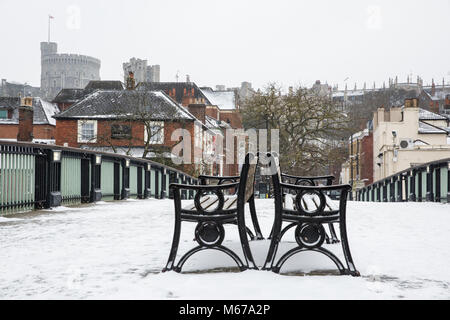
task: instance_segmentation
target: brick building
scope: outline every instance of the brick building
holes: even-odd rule
[[[0,97],[0,140],[10,140],[14,141],[18,140],[19,131],[24,130],[22,137],[28,137],[19,141],[30,141],[42,143],[55,143],[55,132],[56,122],[53,116],[59,112],[58,105],[50,103],[40,98]]]
[[[366,128],[362,131],[355,133],[350,137],[348,142],[349,158],[342,166],[340,182],[346,184],[350,184],[356,189],[369,185],[373,183],[373,128],[372,121],[369,121]]]
[[[190,133],[191,165],[185,165],[182,169],[190,173],[214,173],[214,165],[202,165],[203,151],[211,148],[215,133],[210,123],[206,127],[206,108],[204,104],[188,105],[187,109],[180,105],[163,92],[159,91],[117,90],[97,90],[87,96],[56,116],[56,144],[61,145],[130,154],[139,157],[145,156],[150,158],[159,157],[171,158],[170,151],[180,140],[172,141],[172,133],[177,129],[185,129]],[[215,173],[224,171],[220,168],[216,168]]]

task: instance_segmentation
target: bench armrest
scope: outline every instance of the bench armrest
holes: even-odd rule
[[[305,191],[312,190],[322,191],[341,190],[350,190],[352,187],[348,184],[339,185],[319,186],[306,186],[296,185],[285,183],[280,183],[280,186],[284,188],[289,188],[289,189],[302,191],[307,190]]]
[[[240,179],[240,176],[215,176],[201,175],[197,178],[199,179],[203,179],[218,180],[233,180]]]
[[[174,183],[170,184],[169,189],[173,189],[177,190],[182,189],[196,190],[198,191],[203,190],[207,191],[211,190],[216,190],[229,189],[234,188],[239,186],[239,182],[235,182],[235,183],[224,184],[220,185],[194,185],[180,184]]]
[[[284,177],[296,179],[314,180],[329,180],[327,179],[334,180],[335,178],[335,177],[331,175],[323,176],[300,176],[290,175],[282,173],[281,175]]]

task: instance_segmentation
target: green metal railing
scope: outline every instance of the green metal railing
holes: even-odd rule
[[[1,185],[0,192],[0,215],[5,215],[13,213],[28,211],[34,209],[34,175],[35,159],[33,154],[31,148],[23,148],[12,146],[1,146],[0,155],[0,181]]]
[[[105,201],[109,201],[114,200],[114,162],[112,161],[103,161],[101,167],[101,187],[102,199]]]
[[[62,205],[70,205],[81,204],[81,200],[82,196],[81,191],[81,159],[63,156],[61,162],[61,187]]]
[[[440,160],[427,163],[404,170],[386,178],[378,181],[357,191],[356,199],[360,201],[391,202],[402,202],[406,201],[423,202],[427,201],[435,202],[450,203],[450,158]]]
[[[152,161],[115,154],[97,152],[80,149],[38,144],[0,141],[0,216],[63,205],[75,205],[87,202],[119,200],[129,197],[138,198],[154,197],[160,199],[169,196],[169,175],[176,173],[179,178],[195,184],[197,180],[180,171]],[[192,199],[195,195],[190,191],[188,198]]]

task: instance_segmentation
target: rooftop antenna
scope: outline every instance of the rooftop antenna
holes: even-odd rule
[[[49,14],[48,17],[48,43],[50,43],[50,32],[51,20],[55,18],[53,16]]]
[[[176,82],[179,82],[179,73],[180,73],[178,69],[175,77],[176,78]]]

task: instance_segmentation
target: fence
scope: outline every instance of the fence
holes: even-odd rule
[[[199,183],[196,179],[176,169],[148,160],[130,157],[122,155],[49,145],[0,141],[0,216],[37,209],[99,201],[120,200],[130,198],[144,199],[149,198],[163,199],[169,195],[169,183],[174,182]],[[183,191],[182,199],[193,199],[194,193]]]
[[[414,201],[421,202],[425,201],[450,203],[450,158],[442,160],[426,163],[419,166],[413,167],[395,174],[384,179],[378,181],[356,192],[356,199],[359,201],[394,202]]]

